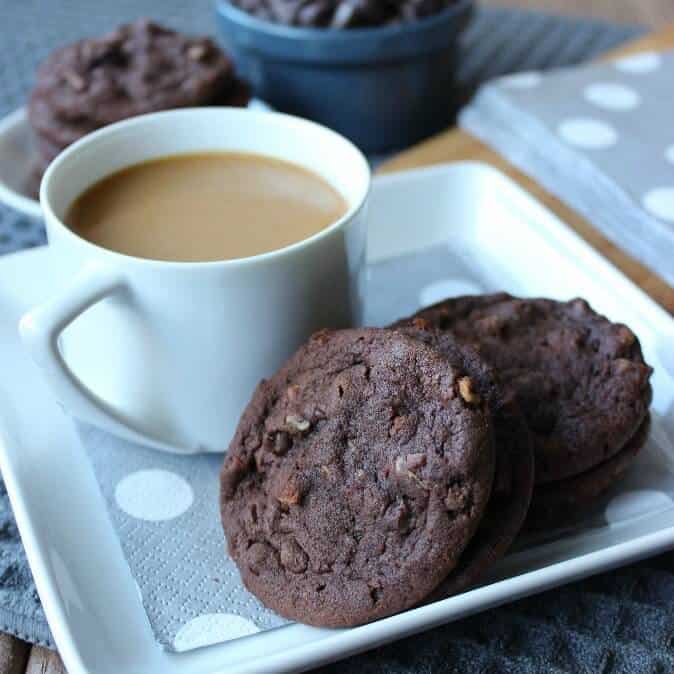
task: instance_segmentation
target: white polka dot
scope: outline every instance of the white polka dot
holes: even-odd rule
[[[617,60],[614,64],[617,69],[623,72],[635,74],[643,74],[652,72],[660,67],[662,59],[659,53],[653,52],[644,52]]]
[[[421,307],[426,307],[448,298],[464,295],[477,294],[481,292],[480,288],[470,281],[458,279],[444,279],[432,283],[426,286],[420,291],[419,298],[419,303]]]
[[[663,220],[674,222],[674,186],[672,187],[661,187],[653,189],[646,193],[643,199],[643,205],[651,214]]]
[[[612,126],[604,122],[598,120],[587,118],[574,118],[565,121],[560,124],[558,128],[558,134],[566,143],[585,149],[601,149],[609,147],[615,144],[618,138],[618,134]]]
[[[672,500],[666,493],[649,489],[638,490],[630,491],[616,495],[607,505],[605,513],[605,517],[609,523],[616,523],[646,514],[671,508]]]
[[[174,646],[177,652],[182,652],[212,645],[248,636],[260,632],[259,628],[251,621],[239,616],[231,614],[214,613],[200,616],[191,620],[180,628],[174,639]]]
[[[669,162],[670,163],[674,164],[674,144],[671,144],[665,151],[665,160]]]
[[[542,76],[537,72],[522,72],[502,78],[501,81],[502,86],[513,89],[517,89],[520,90],[533,88],[539,85],[542,80]]]
[[[657,351],[657,355],[661,365],[662,365],[672,379],[674,379],[674,351],[668,346],[674,343],[674,331],[672,331],[661,339]],[[670,417],[674,410],[674,406],[671,406],[669,411]]]
[[[640,106],[641,99],[638,93],[632,89],[622,85],[613,83],[596,83],[586,87],[584,91],[584,96],[586,100],[600,107],[613,110],[630,110]]]
[[[152,469],[139,471],[128,475],[119,482],[115,490],[115,499],[120,509],[135,518],[150,521],[161,521],[173,519],[184,513],[191,505],[193,501],[193,491],[189,484],[177,474],[162,469]]]

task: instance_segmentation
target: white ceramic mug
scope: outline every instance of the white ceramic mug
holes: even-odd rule
[[[315,123],[279,114],[227,108],[203,108],[171,111],[138,117],[104,128],[80,140],[57,157],[45,173],[39,193],[54,263],[62,276],[73,281],[59,296],[22,317],[20,332],[60,402],[74,416],[124,438],[164,450],[185,453],[226,450],[240,416],[259,380],[270,375],[312,332],[323,327],[345,327],[358,321],[362,303],[360,291],[366,256],[366,206],[370,183],[370,168],[361,153],[346,139]],[[64,215],[72,201],[98,180],[127,166],[155,158],[204,151],[230,151],[256,153],[294,162],[320,175],[341,192],[350,206],[347,214],[330,227],[299,243],[262,255],[235,260],[198,263],[165,262],[131,257],[96,246],[75,234],[63,224]],[[185,222],[199,236],[199,222]]]

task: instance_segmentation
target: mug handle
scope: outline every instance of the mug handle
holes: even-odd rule
[[[70,287],[60,295],[33,309],[22,317],[19,324],[19,332],[33,359],[39,367],[60,404],[74,417],[110,432],[126,440],[147,445],[155,449],[181,454],[196,454],[199,450],[178,447],[146,434],[120,415],[109,405],[86,387],[67,365],[59,348],[58,341],[62,332],[85,311],[97,303],[114,294],[129,289],[126,281],[120,273],[100,265],[90,263],[79,273]]]

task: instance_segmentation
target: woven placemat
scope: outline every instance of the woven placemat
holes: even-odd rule
[[[498,609],[371,652],[323,670],[327,672],[492,672],[674,672],[674,553],[607,574]],[[125,0],[94,6],[85,0],[72,0],[49,4],[33,0],[0,0],[0,116],[22,105],[37,62],[56,46],[86,35],[103,32],[121,21],[148,15],[189,32],[213,32],[210,1],[201,0],[185,3],[178,0]],[[639,29],[510,10],[481,10],[466,36],[460,76],[464,98],[469,96],[479,82],[506,72],[548,68],[582,62],[638,34]],[[52,644],[20,543],[4,489],[0,484],[0,629],[37,643]],[[30,220],[0,206],[0,254],[44,243],[42,222]]]

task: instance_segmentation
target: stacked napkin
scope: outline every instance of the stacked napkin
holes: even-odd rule
[[[557,70],[544,74],[533,71],[500,78],[482,87],[473,101],[460,116],[460,125],[499,152],[515,165],[583,215],[617,245],[674,284],[674,108],[674,52],[662,53],[648,52],[601,64]]]

